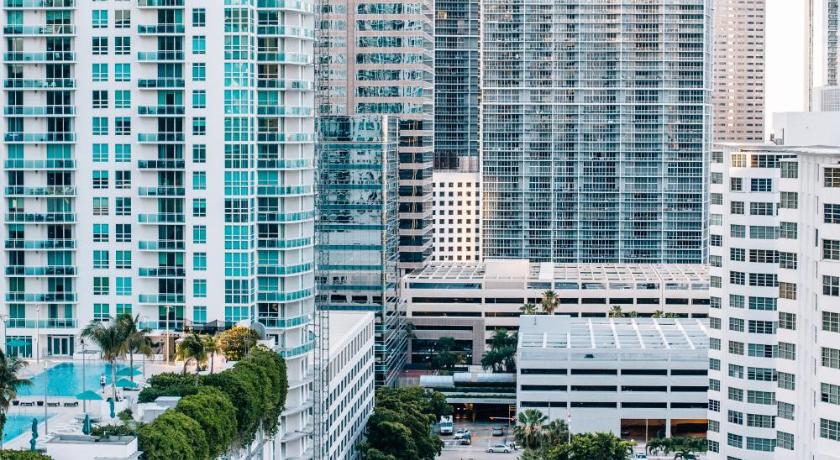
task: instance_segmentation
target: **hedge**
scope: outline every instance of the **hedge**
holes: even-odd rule
[[[224,453],[233,442],[236,435],[236,426],[235,409],[230,400],[222,391],[217,388],[206,386],[201,386],[197,394],[184,397],[180,400],[175,409],[180,412],[198,422],[206,436],[208,444],[209,456],[214,459]]]
[[[40,453],[26,450],[0,450],[0,460],[51,460],[51,457]]]
[[[138,447],[144,454],[144,460],[169,460],[173,459],[188,460],[204,460],[210,458],[206,436],[198,422],[177,411],[171,410],[165,412],[151,423],[141,427],[138,433]]]
[[[138,403],[154,402],[158,397],[165,396],[178,396],[182,397],[198,393],[194,376],[177,373],[163,373],[153,376],[147,380],[150,386],[143,389],[138,395]]]

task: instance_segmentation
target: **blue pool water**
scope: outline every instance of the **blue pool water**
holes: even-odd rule
[[[19,397],[43,396],[46,390],[47,396],[64,397],[72,397],[86,390],[98,391],[101,389],[100,382],[100,375],[104,373],[107,385],[111,384],[111,364],[100,362],[88,363],[84,367],[79,363],[66,362],[56,365],[30,378],[32,385],[19,388],[17,392]],[[118,372],[129,367],[124,365],[117,365]],[[135,375],[141,372],[135,367]],[[118,375],[117,380],[129,377],[122,377]],[[84,374],[84,386],[83,383],[83,372]]]
[[[25,432],[31,432],[32,419],[35,418],[41,423],[44,419],[43,415],[39,416],[25,415],[13,415],[9,414],[7,418],[3,431],[3,443],[8,442]],[[39,437],[43,436],[43,432],[39,432]],[[39,427],[39,431],[43,429]]]

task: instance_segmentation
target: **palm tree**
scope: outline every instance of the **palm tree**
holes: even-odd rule
[[[525,303],[527,304],[523,304],[520,308],[520,312],[525,315],[535,315],[537,310],[535,305],[531,303]]]
[[[149,329],[140,327],[140,322],[139,315],[134,317],[129,314],[123,314],[118,317],[117,321],[120,325],[122,329],[122,333],[126,341],[126,351],[128,354],[131,373],[130,378],[132,382],[134,377],[133,356],[136,353],[140,353],[146,356],[152,356],[153,352],[151,340],[147,335],[150,331]]]
[[[615,305],[609,310],[608,315],[611,318],[618,318],[623,317],[625,316],[622,310],[621,306]]]
[[[117,359],[123,356],[128,350],[126,337],[124,333],[124,329],[120,323],[116,321],[109,321],[107,326],[102,322],[93,320],[81,332],[82,337],[91,339],[101,350],[103,357],[111,366],[111,383],[114,400],[116,402],[116,365]]]
[[[549,315],[553,315],[554,311],[556,310],[558,305],[558,301],[557,294],[552,290],[547,290],[543,292],[541,304],[543,312]]]
[[[214,366],[215,356],[219,349],[218,343],[216,337],[208,334],[202,336],[202,340],[205,352],[205,353],[209,353],[210,371],[211,375],[214,371]]]
[[[544,428],[544,435],[548,445],[559,445],[567,442],[570,434],[568,425],[563,419],[555,419],[548,423]]]
[[[517,414],[517,424],[514,428],[514,435],[517,443],[527,448],[534,449],[540,445],[543,427],[548,418],[538,410],[534,409],[528,409]]]
[[[183,340],[178,344],[176,352],[176,359],[184,359],[184,364],[183,373],[186,373],[186,370],[190,361],[195,361],[195,372],[197,377],[199,372],[201,363],[206,362],[207,358],[207,354],[202,337],[195,333],[193,333],[181,339]]]
[[[21,378],[17,376],[28,363],[16,357],[8,357],[0,350],[0,433],[2,433],[6,420],[6,413],[12,400],[16,399],[17,395],[17,391],[19,387],[31,385],[31,380]],[[2,436],[0,436],[0,448],[2,448]]]

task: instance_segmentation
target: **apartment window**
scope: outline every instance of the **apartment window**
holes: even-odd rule
[[[749,228],[750,235],[750,239],[774,239],[778,238],[778,228],[773,226],[764,226],[751,225]]]
[[[784,312],[779,312],[779,323],[778,327],[781,329],[792,330],[796,330],[796,315],[792,313]]]
[[[840,204],[824,204],[824,223],[828,223],[835,224],[840,223]]]
[[[123,303],[117,303],[116,306],[116,312],[117,316],[123,315],[128,314],[126,315],[131,315],[132,313],[132,306],[131,304]]]
[[[734,153],[732,154],[731,155],[731,159],[732,167],[746,167],[747,163],[746,162],[746,154],[740,153]]]
[[[193,319],[194,323],[202,324],[207,322],[207,306],[195,306],[193,309]]]
[[[722,281],[721,277],[713,275],[710,275],[710,287],[715,288],[721,288],[722,286]]]
[[[108,135],[108,117],[92,117],[92,135]]]
[[[776,355],[776,348],[772,345],[758,344],[750,343],[747,347],[747,355],[751,357],[766,358],[774,358]]]
[[[195,298],[207,298],[207,281],[203,279],[194,279],[193,282],[193,294]]]
[[[108,37],[100,36],[92,37],[92,55],[108,55]]]
[[[122,36],[120,37],[115,37],[115,55],[129,55],[131,51],[131,40],[129,36]]]
[[[107,216],[109,213],[109,201],[108,197],[93,197],[93,216]]]
[[[749,367],[747,373],[749,380],[758,381],[767,381],[771,382],[776,380],[776,374],[774,370],[770,368],[761,368]]]
[[[826,347],[822,347],[821,351],[822,359],[822,366],[836,369],[840,369],[840,350]]]
[[[121,29],[130,28],[131,26],[131,10],[115,10],[115,28]]]
[[[96,109],[101,108],[109,108],[108,91],[102,90],[93,90],[92,93],[92,108]]]
[[[737,285],[744,285],[745,283],[745,273],[736,271],[730,271],[730,278],[729,280],[730,284]]]
[[[717,379],[709,379],[709,389],[712,391],[720,391],[720,381]]]
[[[728,346],[728,353],[736,355],[743,355],[745,350],[744,343],[735,341],[729,341]]]
[[[747,437],[747,443],[746,445],[748,450],[762,451],[769,452],[773,452],[775,447],[776,439],[755,438],[751,437]],[[764,416],[755,416],[758,417],[766,417]]]
[[[93,303],[93,317],[94,321],[106,321],[110,319],[109,304],[99,303]]]
[[[708,423],[708,431],[715,432],[719,432],[720,430],[720,425],[718,421],[713,420],[709,420]]]
[[[795,406],[792,404],[779,401],[777,404],[777,416],[784,419],[791,420],[795,419],[794,415],[795,413]]]
[[[709,361],[709,369],[714,370],[720,370],[720,360],[714,358],[710,358]]]
[[[836,405],[840,405],[840,386],[832,384],[825,383],[821,383],[821,401],[827,403]]]
[[[743,401],[743,390],[738,388],[729,387],[728,390],[728,398],[729,400],[738,401]]]
[[[840,313],[833,312],[827,311],[822,311],[822,330],[830,332],[840,332]]]
[[[744,213],[744,202],[740,201],[731,201],[730,204],[730,213],[736,215],[743,215]]]
[[[115,162],[122,163],[131,162],[131,144],[115,144]]]
[[[206,135],[206,117],[194,117],[192,123],[192,134],[197,136],[201,136]]]
[[[93,295],[103,296],[104,295],[109,295],[110,291],[109,286],[109,277],[104,277],[94,276],[93,279]]]
[[[131,216],[131,197],[117,197],[115,200],[115,212],[117,216]]]
[[[822,289],[823,295],[832,296],[840,296],[840,277],[827,275],[822,275]]]
[[[206,54],[206,36],[193,36],[192,39],[192,54],[197,55],[201,55]]]
[[[115,172],[115,189],[130,189],[132,180],[131,177],[131,170],[119,170]]]
[[[131,108],[131,91],[127,90],[117,90],[114,92],[115,98],[115,108]]]
[[[108,144],[92,144],[92,150],[93,162],[98,163],[107,162],[109,155],[109,148]]]
[[[749,273],[749,286],[768,287],[775,287],[778,285],[777,278],[777,274],[753,273]]]
[[[779,237],[785,239],[797,239],[797,224],[788,222],[780,222],[779,231]]]
[[[797,253],[782,252],[778,252],[779,260],[779,264],[780,268],[785,269],[789,269],[793,270],[797,269]]]
[[[192,63],[192,81],[206,81],[206,63]]]
[[[772,297],[750,296],[749,299],[749,310],[771,311],[775,311],[777,307],[777,299]]]
[[[716,400],[710,399],[709,402],[709,410],[712,411],[716,412],[720,412],[720,402]]]
[[[115,117],[115,135],[127,136],[131,134],[131,117]]]
[[[713,205],[722,205],[723,203],[723,195],[719,193],[711,193],[710,196],[710,204]]]
[[[129,63],[115,63],[114,66],[115,82],[127,82],[131,80],[131,69]]]
[[[716,338],[710,338],[709,341],[709,348],[715,350],[720,350],[721,348],[721,343],[720,339]]]
[[[775,334],[775,323],[772,321],[750,320],[748,322],[748,332],[756,334]]]
[[[753,427],[766,428],[775,428],[773,416],[754,414],[747,414],[747,426]],[[749,448],[749,440],[754,438],[748,438],[748,450]]]
[[[116,277],[115,289],[116,295],[124,296],[128,296],[132,295],[132,277]]]
[[[791,390],[795,390],[795,375],[789,373],[781,372],[777,372],[777,379],[778,387],[782,389]]]
[[[92,66],[92,81],[97,82],[106,82],[108,79],[108,64],[104,63],[93,63]]]
[[[109,252],[106,250],[93,250],[93,269],[109,269]]]
[[[729,320],[729,331],[743,332],[745,328],[744,321],[743,319],[730,317]]]
[[[711,172],[713,173],[710,173],[710,180],[711,184],[722,184],[723,182],[723,177],[722,173],[715,172]]]
[[[797,286],[793,283],[779,282],[779,297],[785,299],[792,300],[796,300],[797,296]]]
[[[743,191],[743,180],[744,179],[735,177],[736,178],[730,178],[730,191]]]
[[[193,228],[193,244],[206,244],[207,239],[206,235],[207,231],[205,225],[194,225]]]
[[[108,28],[108,10],[100,10],[92,10],[92,28]]]
[[[132,233],[131,224],[116,224],[115,229],[115,234],[116,242],[132,242]]]
[[[829,260],[840,260],[840,240],[834,240],[822,239],[823,251],[823,258]]]
[[[798,209],[798,192],[780,192],[780,208],[785,209]]]
[[[194,163],[201,164],[206,163],[206,144],[194,144],[192,148],[192,160]]]
[[[722,236],[713,234],[711,235],[710,236],[710,245],[714,247],[718,247],[722,246]]]
[[[732,447],[738,448],[742,448],[743,446],[743,437],[739,435],[737,435],[733,433],[728,433],[727,436],[727,444]]]
[[[192,107],[196,109],[206,108],[206,90],[194,90],[192,93]]]
[[[709,262],[710,266],[715,267],[722,267],[722,256],[710,255],[709,258]]]
[[[93,170],[92,173],[92,184],[94,189],[107,189],[109,186],[109,172],[106,170]]]
[[[193,264],[194,270],[199,271],[206,271],[207,267],[207,254],[203,252],[197,252],[193,254]]]
[[[131,251],[123,250],[117,250],[115,260],[115,267],[118,269],[131,269],[132,265],[132,255]]]
[[[93,242],[108,242],[109,238],[109,231],[108,224],[93,224]]]
[[[781,359],[796,360],[796,349],[795,344],[783,342],[778,342],[778,357]]]
[[[192,8],[192,23],[193,27],[205,27],[206,23],[206,8]]]
[[[794,179],[798,178],[798,163],[792,162],[780,162],[780,172],[781,178],[790,178]]]
[[[192,178],[193,190],[206,190],[206,172],[202,171],[193,172]]]
[[[746,234],[746,227],[743,225],[730,224],[730,236],[734,238],[745,238]]]
[[[206,199],[202,198],[193,199],[193,203],[192,210],[193,217],[206,217]]]
[[[747,402],[753,404],[772,405],[776,404],[774,392],[757,391],[753,390],[747,390]]]
[[[793,434],[788,433],[780,431],[777,431],[777,436],[776,447],[783,449],[790,450],[794,450],[795,440]]]
[[[714,296],[710,296],[710,308],[714,308],[719,309],[722,307],[722,302],[720,297]]]
[[[768,192],[772,191],[772,183],[771,179],[765,178],[751,178],[751,192]]]
[[[775,214],[774,204],[766,202],[750,202],[750,215],[771,216]]]
[[[840,422],[835,421],[826,419],[820,418],[820,437],[823,438],[835,441],[840,441]]]
[[[840,187],[840,168],[833,167],[824,168],[824,187],[836,188]]]
[[[729,306],[732,308],[744,309],[744,295],[730,294],[729,297]]]
[[[721,319],[716,317],[711,317],[709,318],[710,324],[710,328],[718,330],[722,329],[721,328]]]

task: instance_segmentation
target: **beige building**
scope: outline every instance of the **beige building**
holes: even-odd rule
[[[432,262],[447,263],[445,262],[466,263],[480,261],[480,175],[476,172],[436,171],[433,175],[433,193],[434,197],[433,212],[433,245]]]
[[[715,7],[713,93],[714,116],[713,125],[714,142],[759,142],[764,139],[765,21],[765,0],[715,0]]]

